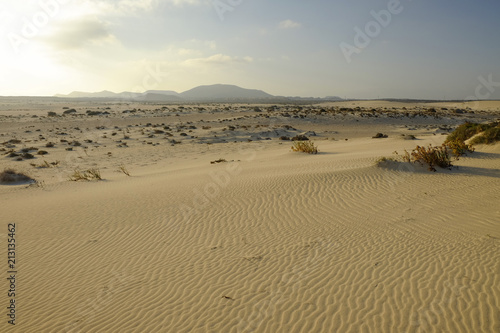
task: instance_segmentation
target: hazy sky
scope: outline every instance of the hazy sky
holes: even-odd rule
[[[334,95],[351,98],[375,98],[380,97],[445,99],[484,98],[500,99],[500,0],[301,0],[0,0],[0,95],[50,95],[75,91],[142,91],[153,89],[182,91],[204,84],[224,83],[259,89],[275,95],[324,97]]]

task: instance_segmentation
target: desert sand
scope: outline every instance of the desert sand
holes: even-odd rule
[[[8,282],[1,283],[1,332],[500,332],[500,144],[476,146],[476,151],[453,162],[454,168],[431,172],[419,165],[379,160],[419,145],[440,145],[452,129],[468,120],[482,122],[500,120],[500,102],[446,103],[412,103],[377,101],[360,101],[304,105],[252,105],[242,104],[174,105],[57,101],[2,99],[0,110],[1,169],[10,168],[25,173],[38,182],[29,184],[0,185],[1,226],[0,241],[1,270],[7,272],[7,224],[16,224],[16,326],[8,324]],[[305,133],[320,148],[317,156],[290,151],[291,142],[278,139]],[[68,181],[75,169],[99,168],[102,181]],[[20,160],[2,154],[32,147],[48,153]],[[76,114],[63,116],[64,107],[75,109]],[[387,134],[388,138],[372,139],[377,132]],[[58,113],[56,117],[47,117],[49,111]],[[52,167],[40,168],[44,160]]]

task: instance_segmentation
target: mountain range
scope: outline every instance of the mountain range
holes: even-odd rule
[[[307,99],[309,98],[292,97],[274,96],[261,90],[242,88],[234,85],[217,84],[213,85],[205,85],[196,87],[181,93],[168,90],[149,90],[143,93],[129,92],[114,93],[110,91],[92,92],[83,92],[75,91],[66,95],[58,94],[54,97],[64,98],[85,99],[98,99],[129,100],[151,102],[248,102],[265,102],[302,99]],[[327,100],[338,100],[341,98],[335,97],[328,97]]]

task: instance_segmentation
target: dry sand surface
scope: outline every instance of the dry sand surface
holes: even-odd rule
[[[10,167],[37,180],[34,184],[0,185],[1,226],[0,241],[1,270],[7,275],[7,224],[16,223],[16,326],[8,325],[8,282],[1,283],[1,332],[490,332],[500,332],[500,145],[479,145],[474,153],[453,162],[455,168],[433,172],[414,164],[377,160],[419,145],[440,145],[452,129],[467,120],[482,122],[500,120],[500,102],[486,102],[465,104],[441,103],[432,104],[373,101],[330,103],[319,105],[157,105],[72,101],[3,99],[0,112],[1,169]],[[303,133],[314,140],[321,153],[315,155],[291,152],[291,142],[278,139]],[[100,169],[102,181],[68,181],[76,169]],[[75,108],[76,114],[63,116],[64,107]],[[388,138],[372,139],[377,132],[388,134]],[[34,158],[22,158],[22,148],[26,149]],[[46,117],[49,110],[59,114],[55,117]],[[123,165],[131,177],[118,170]],[[8,157],[7,151],[21,156]]]

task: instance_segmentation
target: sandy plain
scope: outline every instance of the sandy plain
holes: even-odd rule
[[[1,284],[1,332],[500,332],[500,145],[478,145],[474,153],[459,159],[451,170],[432,172],[417,165],[396,162],[376,163],[380,159],[419,145],[440,145],[452,129],[466,121],[499,121],[500,102],[430,103],[374,101],[335,102],[315,105],[252,105],[244,104],[166,105],[2,98],[0,106],[1,169],[12,168],[38,180],[33,184],[0,185],[2,271],[7,271],[7,223],[16,224],[16,326],[8,324],[8,283]],[[279,139],[304,133],[321,150],[316,156],[290,151],[291,142]],[[99,168],[103,181],[68,181],[75,169],[84,170]],[[32,147],[33,160],[3,155],[12,149],[17,155]],[[372,139],[377,132],[387,134],[388,138]],[[63,116],[69,107],[77,112]],[[49,111],[58,113],[56,117],[47,117]],[[44,160],[52,167],[40,168]],[[119,168],[124,167],[131,175],[125,175]]]

